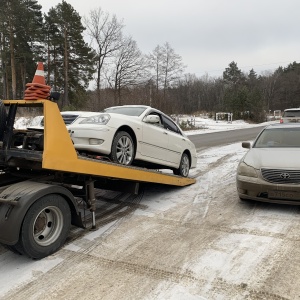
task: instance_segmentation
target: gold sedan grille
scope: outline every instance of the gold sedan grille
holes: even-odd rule
[[[267,181],[271,183],[282,184],[300,184],[300,170],[277,169],[270,169],[262,168],[261,171],[262,177]]]

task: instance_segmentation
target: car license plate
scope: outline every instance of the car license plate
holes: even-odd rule
[[[295,199],[295,200],[299,199],[300,201],[300,194],[298,192],[288,191],[269,191],[268,194],[268,198],[281,199]]]

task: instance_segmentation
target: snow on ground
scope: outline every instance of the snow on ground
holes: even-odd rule
[[[41,116],[37,116],[32,118],[20,117],[16,118],[14,126],[15,129],[26,129],[27,127],[34,126],[38,126],[40,123],[43,117]]]
[[[10,292],[17,287],[36,281],[36,278],[56,267],[64,258],[58,254],[41,260],[33,261],[21,256],[17,256],[11,252],[0,253],[1,275],[0,288],[0,298],[5,297],[6,293]],[[148,207],[147,211],[139,210],[135,212],[135,215],[141,215],[145,214],[149,217],[154,216],[170,209],[180,203],[182,199],[193,199],[194,203],[204,200],[199,200],[197,195],[201,195],[201,197],[207,199],[207,207],[210,197],[210,192],[209,187],[213,180],[208,172],[202,179],[202,185],[198,184],[185,188],[181,192],[175,191],[176,197],[171,192],[167,193],[160,191],[152,191],[153,194],[147,194],[146,198]],[[222,157],[234,154],[223,167],[218,169],[219,178],[223,178],[224,183],[226,184],[226,180],[233,181],[234,172],[229,176],[227,171],[236,169],[238,161],[244,154],[247,150],[242,148],[240,143],[233,143],[235,144],[212,148],[202,151],[198,155],[198,162],[196,170],[191,170],[191,176],[203,169],[212,164]],[[251,124],[241,121],[234,121],[231,123],[224,121],[215,121],[211,119],[204,119],[196,118],[194,125],[200,129],[187,131],[187,135],[237,129],[264,125],[262,124]],[[85,239],[94,240],[115,224],[111,223],[86,236]],[[187,294],[179,286],[175,286],[170,292],[170,300],[175,293],[178,299],[184,299]],[[28,119],[20,118],[16,124],[16,128],[25,128],[28,124]],[[69,243],[64,249],[78,252],[78,246]],[[194,272],[201,272],[203,266],[198,270],[196,264]],[[203,218],[207,212],[204,205],[203,210]],[[218,269],[218,262],[214,261],[215,268]],[[205,261],[211,263],[211,256]],[[37,125],[35,118],[33,125]],[[204,299],[201,297],[196,297],[195,299]],[[189,300],[194,298],[189,295]],[[204,180],[208,184],[203,184]]]
[[[31,260],[23,256],[18,256],[11,252],[0,253],[1,277],[0,284],[0,299],[4,299],[6,294],[19,287],[33,284],[36,280],[57,267],[65,259],[59,253],[41,260]],[[160,215],[170,210],[181,203],[183,199],[193,199],[193,203],[208,202],[203,207],[203,218],[205,217],[211,196],[211,192],[209,188],[213,181],[213,175],[208,172],[202,179],[202,183],[197,183],[184,189],[182,189],[179,193],[177,189],[165,193],[161,190],[154,190],[145,194],[141,203],[147,205],[147,212],[142,209],[135,211],[134,216],[146,216],[150,218]],[[225,155],[234,153],[233,159],[228,161],[226,165],[218,169],[219,178],[223,177],[225,184],[228,174],[228,170],[236,168],[238,160],[247,151],[241,147],[241,143],[235,143],[229,145],[207,149],[198,154],[198,161],[197,168],[190,171],[192,176],[200,170],[205,170],[209,165],[214,163]],[[82,238],[87,241],[95,241],[113,228],[116,221],[114,221],[86,235]],[[183,290],[179,285],[168,291],[168,299],[173,299],[172,297],[176,295],[175,299],[194,299],[188,291]],[[81,244],[78,240],[73,243],[66,245],[63,249],[74,252],[82,253],[82,249],[75,244]],[[159,294],[165,291],[158,291],[157,299],[166,299],[165,295]],[[207,257],[205,261],[211,264],[211,257]],[[214,261],[213,266],[218,269],[217,261]],[[134,238],[129,235],[123,238],[127,239]],[[196,266],[194,266],[196,273],[200,272]],[[206,299],[198,296],[195,299]],[[223,129],[227,128],[225,123]],[[188,215],[183,218],[190,218]],[[222,129],[221,125],[218,129]],[[233,180],[230,177],[229,181]],[[162,282],[163,286],[166,283]]]
[[[250,123],[248,123],[242,120],[237,120],[230,122],[221,120],[215,121],[214,119],[208,118],[203,118],[198,117],[194,118],[188,118],[180,119],[180,121],[185,120],[183,121],[187,121],[195,127],[195,129],[189,130],[184,131],[187,135],[200,134],[222,131],[234,130],[246,128],[257,127],[274,123],[278,122],[280,121],[272,121],[261,123],[256,124]]]

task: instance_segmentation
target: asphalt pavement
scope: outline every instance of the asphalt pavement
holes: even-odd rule
[[[223,131],[217,132],[212,133],[202,134],[189,135],[189,139],[194,143],[197,149],[201,149],[206,148],[229,144],[241,141],[253,140],[265,126],[258,126],[260,127],[255,127],[243,129]]]

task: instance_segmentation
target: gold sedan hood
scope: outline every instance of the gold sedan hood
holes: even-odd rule
[[[300,158],[299,160],[300,152],[300,148],[252,148],[247,153],[244,158],[244,162],[248,165],[253,167],[257,169],[264,168],[282,168],[286,169],[291,168],[296,169],[300,168]]]

